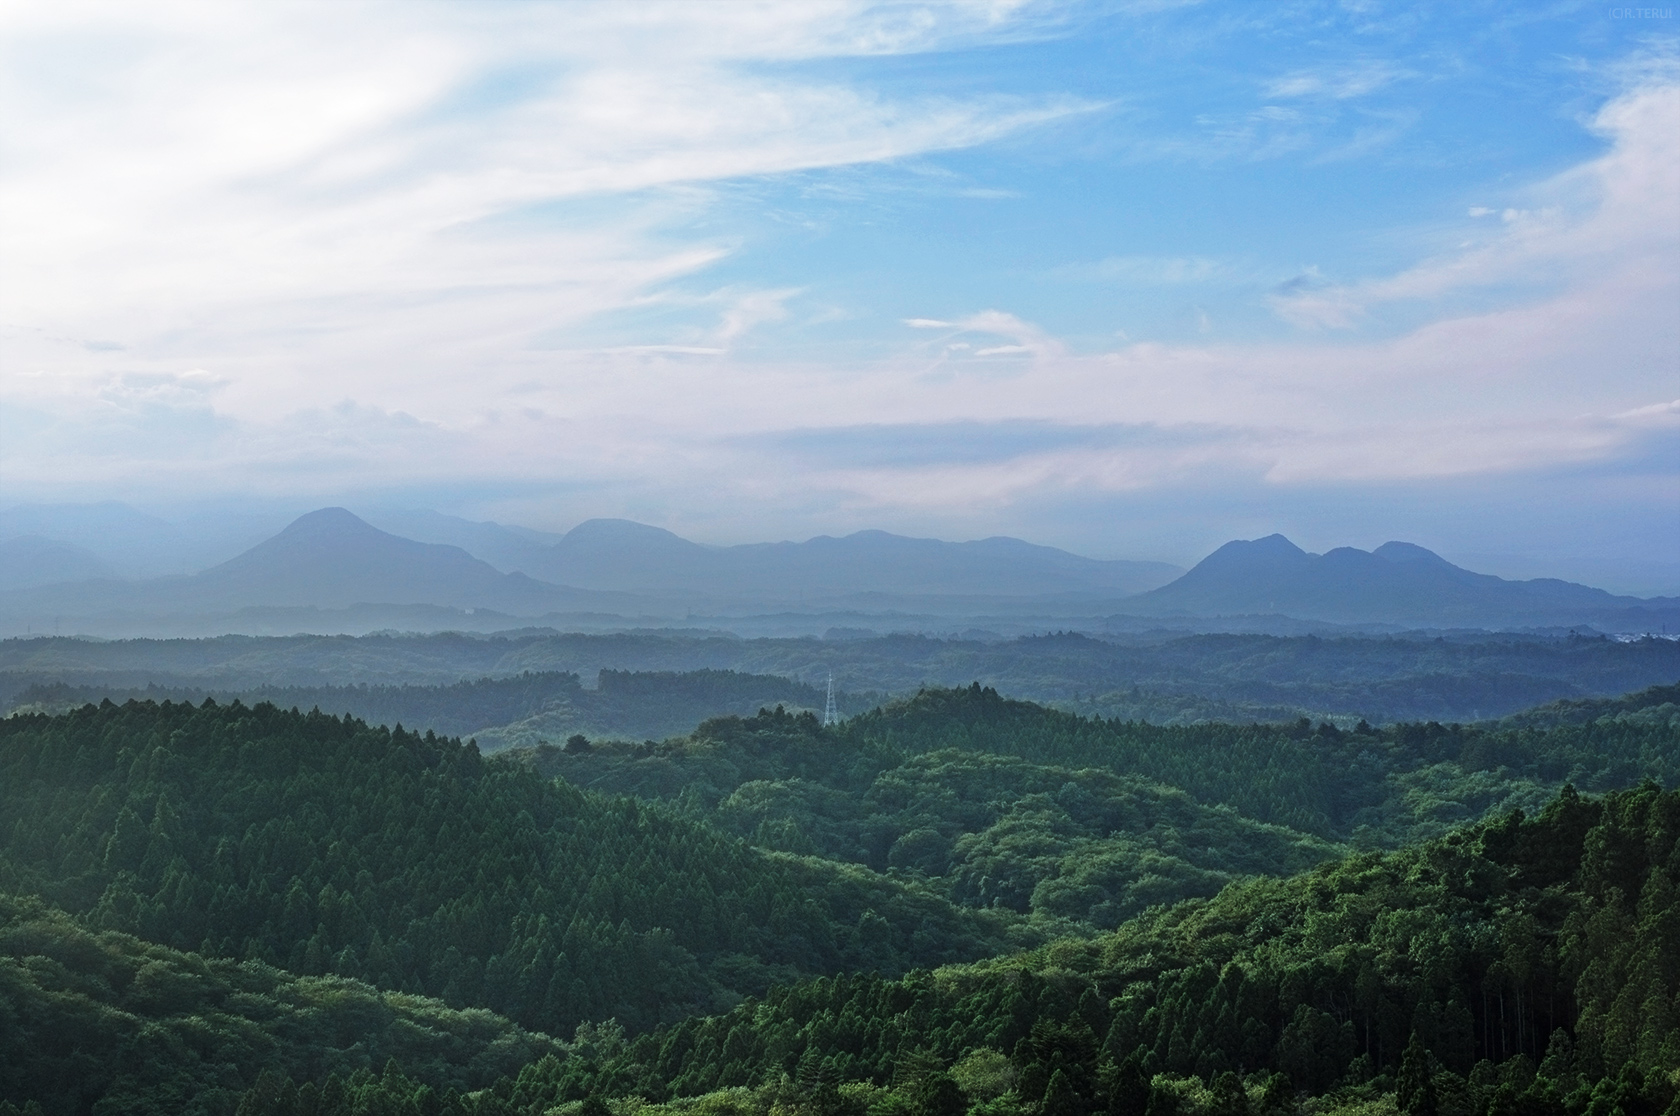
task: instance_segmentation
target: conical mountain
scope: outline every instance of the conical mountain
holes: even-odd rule
[[[343,508],[333,507],[305,514],[267,541],[192,578],[196,590],[208,598],[242,606],[306,606],[337,608],[359,603],[428,604],[525,610],[541,606],[551,589],[525,576],[504,574],[455,546],[417,542],[378,530]]]
[[[461,609],[486,609],[514,616],[535,616],[552,611],[624,606],[623,598],[547,584],[520,573],[505,574],[456,546],[412,541],[374,528],[345,509],[334,507],[305,514],[274,536],[227,561],[195,575],[130,582],[85,582],[34,589],[12,606],[81,616],[106,612],[203,615],[269,608],[341,609],[361,605],[434,606]]]

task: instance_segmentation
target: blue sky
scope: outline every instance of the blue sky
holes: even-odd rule
[[[0,476],[6,503],[120,499],[153,509],[398,504],[558,530],[593,515],[625,515],[718,543],[876,528],[953,538],[1009,533],[1095,555],[1192,561],[1225,539],[1282,531],[1312,549],[1406,538],[1493,573],[1575,577],[1629,590],[1680,592],[1680,34],[1673,10],[1582,3],[473,4],[12,4],[0,24]]]

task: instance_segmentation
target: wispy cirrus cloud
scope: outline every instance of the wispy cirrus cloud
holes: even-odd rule
[[[215,4],[175,3],[112,11],[101,6],[17,5],[8,11],[4,128],[11,157],[0,205],[26,218],[7,222],[0,250],[8,276],[9,365],[54,366],[57,375],[101,375],[103,349],[70,353],[51,339],[71,334],[122,347],[128,364],[213,359],[236,384],[224,404],[247,413],[300,404],[342,382],[347,366],[367,393],[411,392],[437,359],[482,363],[490,352],[614,310],[643,304],[660,285],[712,265],[734,250],[727,237],[671,237],[666,227],[704,209],[709,182],[887,160],[980,144],[1081,109],[1075,98],[880,94],[865,86],[752,64],[925,50],[1032,25],[1016,3],[959,4],[924,8],[845,3],[618,6],[491,4],[468,6],[274,4],[235,12]],[[719,303],[713,340],[727,344],[780,315],[787,289],[736,287]],[[606,196],[624,199],[608,216],[566,217],[555,204]],[[410,359],[380,359],[397,345]]]
[[[1526,208],[1504,206],[1497,229],[1395,275],[1342,284],[1325,284],[1278,290],[1272,300],[1273,309],[1283,318],[1301,327],[1344,329],[1361,324],[1380,308],[1396,303],[1435,300],[1468,289],[1571,287],[1582,290],[1616,284],[1647,292],[1637,297],[1658,299],[1675,289],[1675,253],[1680,250],[1680,215],[1671,200],[1680,194],[1680,157],[1670,137],[1680,130],[1680,81],[1659,80],[1643,84],[1610,101],[1593,117],[1592,126],[1612,143],[1604,155],[1528,189]],[[1493,216],[1493,207],[1473,207],[1472,218]]]
[[[1413,75],[1387,60],[1368,60],[1354,64],[1343,64],[1310,70],[1297,71],[1274,79],[1264,87],[1265,96],[1275,99],[1320,98],[1347,100],[1362,97]]]
[[[1041,328],[1004,311],[987,310],[952,321],[920,318],[906,319],[905,324],[916,329],[941,331],[942,337],[933,345],[941,357],[958,354],[980,358],[1004,356],[1058,357],[1066,351],[1060,340],[1046,334]],[[984,336],[1001,339],[1003,343],[981,340]]]

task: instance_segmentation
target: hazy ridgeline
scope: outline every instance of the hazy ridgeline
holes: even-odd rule
[[[1680,625],[1680,599],[1624,596],[1558,579],[1509,580],[1465,569],[1418,545],[1391,541],[1369,552],[1346,546],[1311,555],[1280,535],[1224,544],[1188,571],[1160,563],[1093,559],[1003,536],[957,544],[870,531],[791,542],[708,547],[654,527],[621,520],[591,520],[544,544],[527,532],[433,516],[402,517],[423,535],[451,537],[461,545],[425,542],[380,530],[344,508],[321,508],[222,563],[180,576],[126,580],[97,574],[101,557],[47,536],[8,537],[22,522],[77,527],[76,509],[0,512],[0,634],[73,631],[108,638],[316,632],[360,635],[384,630],[496,632],[526,625],[595,632],[697,625],[749,636],[804,636],[842,626],[956,633],[981,628],[1014,635],[1058,629],[1105,633],[1148,631],[1367,634],[1412,630],[1665,632]],[[134,521],[118,515],[122,525],[98,536],[109,558],[121,562]]]
[[[1503,716],[1547,701],[1610,696],[1680,679],[1680,641],[1509,635],[1343,637],[1173,634],[1096,639],[1071,633],[1004,640],[906,635],[824,639],[742,639],[718,634],[670,632],[584,635],[529,631],[494,636],[428,635],[229,637],[201,640],[11,640],[0,642],[0,702],[54,707],[107,696],[191,697],[245,697],[459,735],[532,722],[483,739],[484,746],[557,741],[575,731],[658,738],[686,731],[708,716],[756,711],[755,703],[820,709],[827,678],[833,675],[844,713],[862,711],[884,695],[980,682],[1008,694],[1098,716],[1166,723],[1337,717],[1339,722],[1421,720],[1466,722]],[[604,670],[691,677],[606,677],[597,690],[583,685]]]
[[[286,709],[315,709],[354,716],[374,724],[411,727],[452,736],[475,738],[482,752],[561,741],[578,734],[636,739],[678,736],[706,718],[728,713],[751,714],[769,705],[824,710],[827,691],[782,677],[712,670],[684,672],[638,672],[602,670],[593,688],[585,688],[576,673],[546,672],[441,685],[273,686],[228,689],[197,686],[132,688],[56,683],[31,685],[13,697],[14,710],[61,711],[100,700],[221,701],[267,702]],[[877,705],[878,695],[855,695],[836,693],[836,709],[845,716]]]

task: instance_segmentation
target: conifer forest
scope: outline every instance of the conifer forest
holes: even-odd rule
[[[825,726],[813,712],[776,707],[713,718],[659,741],[582,736],[486,754],[471,740],[262,702],[131,699],[11,715],[0,735],[0,1113],[403,1114],[1124,1114],[1128,1116],[1519,1116],[1655,1116],[1680,1110],[1680,694],[1673,685],[1481,723],[1218,722],[1161,726],[1047,708],[974,685],[921,691]]]

